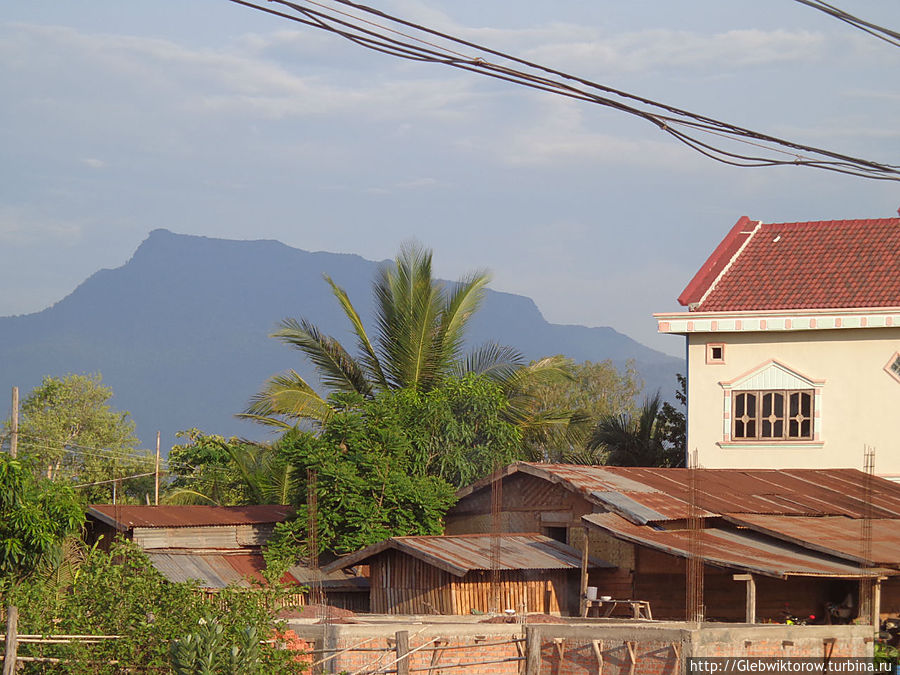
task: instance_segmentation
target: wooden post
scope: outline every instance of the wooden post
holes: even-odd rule
[[[540,675],[541,665],[541,634],[540,629],[534,626],[526,626],[526,652],[525,675]]]
[[[155,496],[154,505],[159,506],[159,492],[160,476],[159,472],[160,460],[160,431],[158,431],[156,437],[156,446],[155,469]]]
[[[11,428],[10,451],[11,458],[17,458],[18,434],[19,397],[18,386],[12,386],[12,411]]]
[[[880,627],[881,595],[881,579],[876,577],[872,581],[871,585],[872,591],[872,599],[871,603],[872,613],[872,624],[877,632]]]
[[[18,611],[16,606],[11,605],[7,607],[7,620],[6,635],[4,659],[2,675],[12,675],[15,673],[17,661],[17,627]]]
[[[732,578],[736,581],[742,581],[746,582],[746,595],[745,622],[749,624],[756,624],[756,590],[755,579],[752,574],[735,574]]]
[[[581,573],[579,611],[579,617],[585,617],[587,613],[587,607],[586,598],[588,583],[588,563],[589,553],[588,530],[587,526],[581,527],[583,535],[581,565]]]
[[[397,631],[395,634],[396,643],[395,645],[397,662],[396,665],[396,675],[409,675],[409,661],[407,657],[409,650],[409,631]]]

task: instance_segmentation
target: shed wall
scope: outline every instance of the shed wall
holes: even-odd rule
[[[475,570],[459,578],[400,551],[388,550],[372,558],[370,564],[371,573],[370,608],[373,613],[465,615],[473,613],[486,613],[494,609],[490,571]],[[500,609],[555,614],[569,613],[577,609],[578,574],[577,570],[518,570],[500,572]]]

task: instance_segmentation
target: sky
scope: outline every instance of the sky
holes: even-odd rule
[[[355,253],[374,260],[388,259],[412,237],[434,250],[436,273],[452,279],[476,269],[490,269],[493,289],[531,296],[549,322],[613,327],[652,347],[682,356],[681,339],[657,335],[653,313],[680,310],[676,297],[731,226],[743,215],[767,222],[892,217],[900,206],[900,183],[849,177],[807,168],[734,168],[714,162],[673,141],[646,122],[615,111],[436,65],[409,62],[373,52],[331,35],[222,0],[42,2],[5,2],[0,30],[0,316],[36,312],[58,301],[98,269],[122,266],[152,229],[234,239],[275,239],[300,249]],[[372,0],[372,5],[417,22],[602,83],[770,134],[886,163],[900,164],[900,50],[791,0],[653,0],[538,3],[520,0]],[[838,6],[876,23],[900,30],[900,3],[843,0]]]

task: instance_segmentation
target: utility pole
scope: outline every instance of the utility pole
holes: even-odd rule
[[[158,431],[156,438],[156,450],[155,473],[155,499],[154,503],[157,507],[159,504],[159,493],[160,475],[159,471],[160,463],[160,431]]]
[[[11,431],[10,454],[13,458],[17,457],[18,433],[18,420],[19,398],[18,386],[12,386],[12,410]]]

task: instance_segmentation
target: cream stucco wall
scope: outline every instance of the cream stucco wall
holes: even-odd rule
[[[877,475],[900,477],[900,382],[883,369],[891,357],[900,350],[900,327],[884,328],[764,332],[688,333],[688,449],[696,452],[701,466],[712,468],[862,468],[864,446],[876,448],[875,467]],[[773,359],[810,380],[821,381],[818,411],[818,441],[804,443],[785,443],[745,442],[730,444],[725,435],[726,389],[719,383],[733,381]],[[725,343],[724,364],[707,364],[706,353],[707,343]]]

